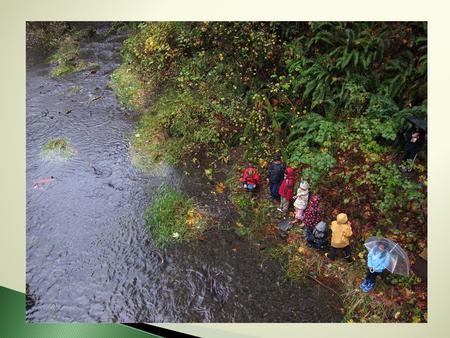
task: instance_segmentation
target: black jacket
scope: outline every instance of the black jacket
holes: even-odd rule
[[[282,163],[272,163],[269,168],[269,182],[272,183],[277,184],[282,182],[286,168],[284,164]]]
[[[420,150],[422,146],[425,142],[425,132],[421,129],[410,128],[407,132],[405,136],[406,140],[405,149],[407,152],[416,153]],[[411,140],[412,134],[417,131],[419,133],[419,137],[417,141],[413,143]]]

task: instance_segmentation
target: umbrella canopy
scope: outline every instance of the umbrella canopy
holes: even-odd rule
[[[387,238],[381,237],[371,237],[366,240],[364,245],[369,251],[376,247],[380,244],[383,244],[386,250],[390,257],[390,262],[387,268],[391,273],[397,274],[405,276],[409,276],[410,265],[408,256],[405,251],[401,248],[399,244]]]
[[[423,131],[427,131],[427,123],[426,119],[424,119],[414,116],[407,116],[406,119],[419,128],[425,130]]]

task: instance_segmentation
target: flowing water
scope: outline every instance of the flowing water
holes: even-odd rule
[[[71,75],[63,79],[54,79],[50,77],[51,66],[43,64],[30,66],[27,70],[27,117],[26,121],[27,185],[27,304],[26,319],[32,322],[302,322],[326,322],[339,321],[338,302],[333,294],[315,284],[293,285],[284,280],[279,264],[269,260],[263,261],[257,248],[246,240],[227,230],[211,230],[205,233],[205,240],[157,251],[145,227],[143,213],[150,203],[155,190],[163,183],[168,184],[208,200],[200,171],[187,177],[175,168],[163,167],[153,173],[142,173],[131,165],[129,153],[129,138],[132,134],[137,115],[121,109],[107,85],[112,71],[120,64],[120,48],[125,35],[107,35],[106,27],[97,27],[97,36],[81,44],[81,57],[100,66],[97,72],[86,71]],[[42,155],[42,147],[49,139],[66,137],[76,151],[74,157],[64,160],[55,160]],[[36,189],[34,182],[52,176],[56,179]],[[209,209],[223,212],[223,208],[210,205]]]

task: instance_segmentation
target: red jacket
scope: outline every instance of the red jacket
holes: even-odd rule
[[[291,200],[293,196],[294,190],[295,181],[294,176],[294,172],[293,168],[288,167],[286,171],[287,175],[283,180],[280,186],[278,193],[284,198],[288,200]]]
[[[241,180],[243,183],[252,184],[259,184],[260,182],[260,176],[256,168],[252,167],[249,167],[245,169],[242,177]]]

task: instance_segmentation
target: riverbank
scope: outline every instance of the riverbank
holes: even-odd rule
[[[124,44],[122,65],[112,76],[112,86],[122,104],[143,113],[131,141],[133,157],[144,167],[162,161],[187,167],[197,166],[203,170],[205,189],[214,191],[219,184],[225,184],[214,193],[235,211],[230,225],[242,236],[248,237],[280,258],[288,275],[299,280],[313,277],[325,285],[327,281],[343,298],[346,305],[344,321],[426,321],[426,282],[415,276],[405,279],[388,276],[377,285],[377,293],[363,295],[358,290],[358,276],[363,279],[365,251],[362,246],[364,239],[372,235],[380,235],[394,239],[409,251],[411,260],[426,247],[426,197],[427,181],[426,152],[421,153],[410,174],[402,173],[401,155],[402,134],[408,126],[405,117],[409,114],[426,115],[426,26],[418,24],[358,23],[142,23]],[[328,223],[340,212],[347,212],[354,226],[353,245],[356,262],[350,266],[326,262],[322,256],[304,247],[300,230],[293,229],[286,245],[278,239],[276,209],[267,202],[263,188],[257,198],[249,198],[236,191],[240,172],[248,160],[258,165],[263,173],[274,152],[280,152],[287,163],[311,183],[312,192],[322,195],[324,214]],[[215,178],[215,169],[226,167],[227,177]],[[413,72],[408,64],[417,65]]]

